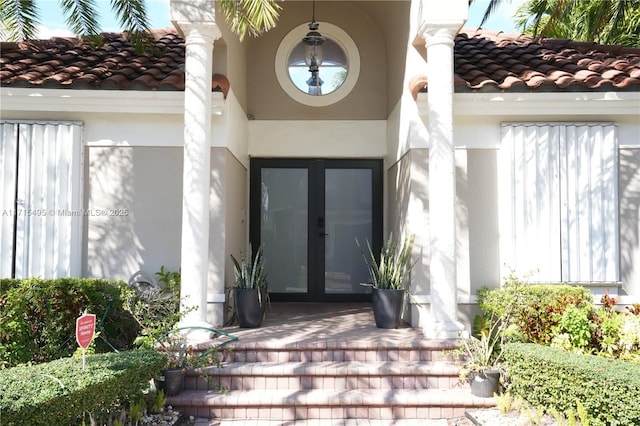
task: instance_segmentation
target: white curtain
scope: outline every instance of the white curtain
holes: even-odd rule
[[[3,170],[1,177],[3,218],[0,238],[2,251],[1,276],[29,277],[36,276],[51,278],[80,275],[81,255],[82,199],[82,127],[80,123],[60,122],[1,122],[2,148],[0,160]]]
[[[11,277],[15,253],[14,248],[14,231],[16,215],[14,211],[15,206],[17,168],[17,154],[18,126],[12,124],[0,123],[0,136],[1,140],[0,147],[0,201],[2,209],[2,215],[0,218],[0,278]]]
[[[608,123],[509,123],[502,126],[500,189],[501,193],[501,245],[502,259],[520,275],[530,274],[534,281],[590,282],[618,281],[618,237],[617,150],[616,126]]]

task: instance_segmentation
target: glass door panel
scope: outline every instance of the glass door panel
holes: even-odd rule
[[[261,168],[260,207],[260,241],[263,246],[267,267],[269,291],[275,293],[308,293],[308,219],[309,215],[308,190],[309,179],[308,168]]]
[[[372,242],[373,223],[372,174],[372,169],[325,169],[325,230],[324,241],[325,270],[324,289],[325,293],[351,294],[370,292],[369,288],[359,284],[370,281],[366,266],[356,242],[356,238],[362,247],[366,247],[367,241]]]
[[[370,289],[359,284],[369,281],[367,269],[356,243],[356,238],[365,248],[367,241],[371,242],[374,252],[380,252],[382,225],[382,162],[377,160],[353,160],[277,159],[252,159],[250,183],[250,239],[254,247],[263,246],[267,269],[270,295],[272,301],[370,301]]]

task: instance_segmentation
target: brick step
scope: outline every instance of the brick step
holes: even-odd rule
[[[436,419],[463,416],[466,409],[495,406],[494,398],[479,398],[472,395],[467,388],[458,389],[386,390],[345,390],[341,391],[321,389],[303,390],[281,389],[232,391],[225,392],[188,390],[167,399],[167,403],[176,407],[189,416],[217,419],[278,420],[282,421],[316,419],[333,420],[356,419]]]
[[[458,382],[458,367],[446,362],[413,361],[403,362],[390,361],[386,362],[293,362],[229,363],[220,368],[212,367],[206,368],[204,376],[195,371],[189,372],[185,380],[185,389],[214,390],[218,389],[229,390],[284,389],[331,389],[335,390],[358,389],[418,389],[439,388],[448,389],[454,387]]]
[[[331,361],[335,362],[356,361],[364,362],[391,361],[451,361],[452,357],[449,351],[455,348],[453,341],[420,340],[399,342],[380,339],[374,343],[370,341],[344,340],[326,340],[283,344],[277,341],[253,342],[244,343],[240,342],[228,345],[223,352],[223,363],[244,362],[324,362]]]
[[[472,396],[468,386],[458,386],[458,367],[453,364],[450,350],[455,349],[455,341],[428,340],[405,330],[379,332],[375,329],[353,339],[326,339],[329,333],[310,339],[284,333],[281,337],[248,338],[231,343],[224,348],[222,368],[208,367],[204,378],[198,370],[189,372],[185,382],[185,391],[167,401],[182,413],[199,418],[206,418],[215,421],[241,420],[249,424],[258,420],[262,422],[320,422],[324,424],[343,424],[347,421],[377,421],[395,424],[397,420],[423,422],[427,419],[440,419],[464,416],[464,410],[495,405],[493,398],[482,399]]]

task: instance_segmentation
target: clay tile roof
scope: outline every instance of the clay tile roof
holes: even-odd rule
[[[55,37],[48,40],[37,40],[26,42],[0,42],[0,84],[5,87],[31,87],[120,90],[154,90],[183,91],[185,82],[184,71],[185,41],[170,28],[162,30],[155,30],[151,33],[155,41],[154,52],[137,53],[122,33],[102,33],[104,42],[102,46],[95,47],[76,38],[65,38]],[[229,88],[229,82],[225,76],[214,74],[213,79],[213,90],[223,92],[226,98]]]
[[[455,92],[466,92],[589,91],[640,91],[640,49],[611,45],[601,45],[590,42],[579,42],[563,39],[536,38],[521,34],[506,34],[502,32],[463,29],[456,37],[454,55],[455,73],[454,88]],[[425,76],[411,79],[410,89],[414,96],[420,91],[425,92],[429,89]]]

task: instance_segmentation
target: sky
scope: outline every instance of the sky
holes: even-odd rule
[[[53,36],[67,36],[71,35],[60,12],[58,0],[38,0],[43,26],[40,30],[38,38],[49,38]],[[501,30],[508,33],[517,32],[511,18],[517,8],[525,0],[503,0],[503,4],[496,12],[493,17],[484,24],[482,28],[493,30]],[[150,20],[152,28],[163,28],[171,25],[169,18],[169,0],[146,0]],[[121,30],[110,8],[110,2],[106,0],[95,0],[99,10],[101,29],[105,32],[117,31]],[[490,0],[475,0],[469,11],[469,19],[465,27],[477,27]]]

